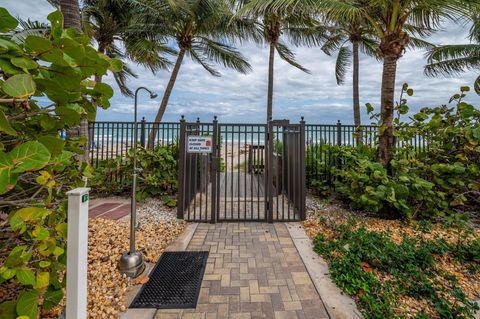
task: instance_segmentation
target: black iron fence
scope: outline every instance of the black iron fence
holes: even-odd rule
[[[376,147],[378,139],[378,126],[364,125],[359,128],[353,125],[344,125],[339,121],[335,124],[305,124],[305,144],[306,177],[307,183],[313,180],[320,181],[330,181],[330,166],[336,159],[332,156],[331,147],[337,145],[343,146],[347,145],[354,146],[360,144]],[[89,127],[90,155],[91,164],[95,167],[101,165],[102,161],[125,158],[128,150],[132,148],[134,141],[134,122],[92,122]],[[152,123],[142,119],[137,126],[138,143],[142,146],[164,146],[178,143],[180,135],[180,122]],[[247,170],[262,172],[264,163],[263,153],[265,146],[265,141],[257,138],[262,134],[246,131],[238,136],[244,137],[243,143],[247,146],[253,146],[257,149],[252,148],[248,150],[251,166]],[[397,141],[397,147],[411,146],[415,152],[420,152],[429,147],[426,138],[419,136],[415,136],[409,141]],[[225,143],[229,144],[230,140],[227,133],[221,136]],[[273,149],[281,148],[281,142],[277,139]],[[152,132],[156,133],[152,137]],[[251,142],[253,138],[255,143]]]
[[[125,157],[128,151],[132,148],[134,141],[134,122],[91,122],[89,125],[90,156],[89,156],[91,163],[94,167],[98,167],[102,161]],[[180,123],[159,123],[147,122],[143,118],[137,125],[137,143],[143,147],[148,146],[149,140],[156,146],[165,146],[177,143],[179,138]],[[153,130],[156,134],[153,138],[152,135]]]

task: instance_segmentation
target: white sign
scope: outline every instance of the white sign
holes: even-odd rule
[[[213,151],[213,143],[212,136],[188,136],[187,143],[187,152],[190,153],[212,153]]]

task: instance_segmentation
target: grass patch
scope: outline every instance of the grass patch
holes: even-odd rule
[[[314,250],[328,261],[333,280],[342,290],[357,301],[366,319],[373,318],[474,318],[474,314],[478,307],[471,299],[478,299],[480,291],[465,291],[469,280],[478,281],[480,266],[480,239],[477,233],[466,227],[459,227],[441,232],[434,231],[430,223],[419,223],[411,226],[403,225],[397,236],[392,236],[394,232],[387,230],[372,229],[359,220],[351,219],[341,222],[328,220],[322,217],[315,222],[318,230],[314,239]],[[312,226],[306,222],[307,229]]]

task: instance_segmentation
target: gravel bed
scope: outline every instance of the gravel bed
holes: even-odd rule
[[[128,215],[119,220],[107,220],[99,218],[89,220],[88,286],[88,319],[107,318],[118,318],[120,313],[126,310],[128,306],[125,302],[125,297],[131,286],[137,284],[137,282],[121,275],[117,268],[119,258],[129,248],[129,226],[130,216]],[[181,234],[186,227],[186,223],[176,219],[176,209],[167,207],[160,199],[148,199],[137,205],[137,222],[136,243],[137,250],[141,252],[146,262],[155,263],[165,248]],[[43,313],[42,318],[57,318],[64,308],[64,300],[61,305],[47,313]]]
[[[177,221],[177,212],[176,208],[172,208],[165,205],[160,199],[154,198],[147,198],[144,202],[137,204],[137,219],[140,224],[145,223],[149,223],[159,221]]]

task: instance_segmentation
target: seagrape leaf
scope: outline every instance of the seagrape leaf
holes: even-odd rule
[[[121,60],[113,58],[111,58],[110,61],[110,65],[109,69],[113,72],[118,72],[122,71],[123,67],[123,62]]]
[[[37,273],[36,288],[41,288],[39,289],[45,288],[49,285],[50,281],[50,276],[48,272],[39,272]]]
[[[2,303],[0,303],[0,318],[15,318],[16,316],[16,312],[15,308],[16,304],[15,301],[6,301]]]
[[[57,10],[51,13],[47,16],[47,18],[50,22],[51,26],[51,34],[52,34],[54,38],[60,38],[62,34],[63,28],[63,16],[61,12]]]
[[[24,285],[34,285],[35,283],[35,276],[33,272],[30,269],[26,268],[21,268],[16,270],[16,277],[19,282]]]
[[[62,299],[63,297],[63,292],[60,288],[59,290],[48,289],[44,295],[44,297],[43,308],[47,310],[57,306]]]
[[[2,87],[3,91],[8,95],[15,98],[25,98],[34,94],[36,89],[35,82],[30,74],[19,74],[14,76],[7,79],[4,83]]]
[[[5,39],[1,39],[0,37],[0,53],[7,53],[17,55],[22,55],[23,53],[22,49],[15,43],[11,41]]]
[[[29,58],[23,57],[16,57],[11,59],[12,64],[20,68],[27,70],[34,69],[38,68],[38,64],[33,60]]]
[[[47,148],[41,143],[37,141],[30,141],[17,146],[8,154],[15,167],[13,171],[15,173],[22,173],[26,171],[38,170],[44,167],[48,162],[51,156]]]
[[[68,125],[72,126],[74,125],[78,125],[80,122],[80,114],[74,110],[70,108],[64,106],[60,106],[55,109],[55,113],[60,116],[63,121]]]
[[[1,110],[0,112],[0,131],[7,133],[9,135],[13,136],[17,136],[17,132],[12,128],[5,115]]]
[[[56,156],[62,152],[63,151],[65,142],[62,140],[57,136],[42,136],[37,140],[41,143],[46,147],[51,155],[52,158]]]
[[[3,72],[9,76],[11,76],[22,73],[23,71],[19,68],[15,67],[10,61],[11,60],[4,59],[0,59],[0,70],[1,68]],[[1,47],[0,50],[1,52]]]
[[[21,292],[16,306],[16,308],[17,314],[21,316],[27,316],[30,318],[37,318],[38,314],[38,301],[39,297],[38,292],[31,291]]]
[[[11,190],[15,187],[17,180],[18,174],[13,172],[14,164],[9,155],[3,152],[0,152],[0,194],[3,194]]]
[[[14,216],[18,216],[20,218],[24,221],[28,221],[36,219],[43,218],[51,214],[51,211],[44,208],[38,207],[28,207],[20,209],[14,213]]]
[[[9,13],[5,8],[1,7],[0,8],[0,32],[3,33],[12,30],[16,28],[18,24],[18,21],[12,16]]]
[[[95,84],[94,91],[95,91],[101,94],[106,98],[108,99],[112,97],[114,93],[112,88],[107,84],[99,82]]]
[[[35,54],[40,54],[48,51],[53,49],[51,42],[47,39],[43,37],[31,35],[25,39],[25,46],[28,52]]]
[[[56,65],[63,66],[68,66],[68,63],[64,60],[63,56],[63,52],[59,49],[58,48],[54,48],[40,55],[40,58],[45,61],[50,62]]]

